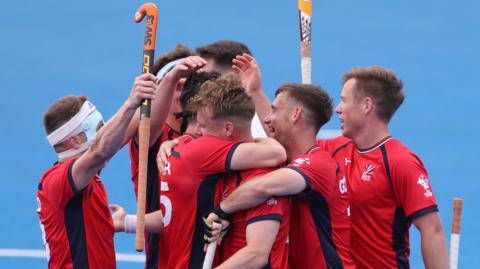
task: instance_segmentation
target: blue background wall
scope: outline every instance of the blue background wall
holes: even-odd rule
[[[338,103],[341,75],[354,66],[379,65],[391,68],[404,80],[407,99],[393,119],[391,131],[422,158],[428,170],[439,205],[445,231],[449,235],[451,225],[452,197],[464,197],[464,210],[460,251],[460,268],[475,268],[480,262],[476,245],[480,239],[475,230],[480,224],[476,217],[480,176],[476,139],[480,130],[478,81],[480,2],[472,0],[454,1],[397,1],[313,0],[313,81],[325,87]],[[37,183],[44,169],[53,163],[56,157],[46,141],[41,122],[43,114],[51,102],[66,94],[85,94],[99,107],[106,118],[110,117],[128,95],[133,78],[140,73],[144,24],[138,25],[133,22],[133,16],[141,1],[3,1],[0,22],[0,81],[1,97],[0,165],[1,171],[0,204],[3,215],[0,228],[0,248],[43,249],[37,219],[35,194]],[[172,48],[180,42],[193,48],[220,39],[232,39],[244,42],[251,48],[262,68],[265,89],[270,97],[281,82],[300,81],[300,68],[297,2],[293,0],[237,1],[201,0],[157,1],[160,15],[157,39],[157,55]],[[130,212],[135,209],[127,151],[123,149],[109,164],[102,174],[111,202],[123,204]],[[46,267],[45,259],[0,257],[0,268]],[[411,263],[414,268],[423,268],[418,233],[412,229],[412,248]],[[115,238],[117,251],[133,253],[133,236],[121,234]],[[140,263],[119,263],[118,268],[142,268]],[[335,115],[327,127],[338,128],[338,119]]]

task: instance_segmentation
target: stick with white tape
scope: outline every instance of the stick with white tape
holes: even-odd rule
[[[463,199],[459,198],[454,198],[453,203],[453,218],[451,236],[450,240],[449,263],[449,269],[457,269],[458,263],[459,246],[460,240],[460,235],[461,217],[463,205]]]
[[[312,0],[298,0],[299,15],[300,27],[300,35],[301,57],[301,65],[302,83],[311,84],[311,30],[312,8]]]
[[[213,241],[208,244],[208,246],[205,257],[202,269],[211,269],[213,262],[217,245],[217,241]],[[222,230],[222,224],[218,223],[219,222],[214,222],[213,225],[213,229],[216,230]]]

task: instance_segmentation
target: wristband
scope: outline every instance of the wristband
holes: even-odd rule
[[[124,219],[124,232],[127,233],[135,233],[136,231],[137,220],[137,216],[135,215],[133,215],[127,214]]]
[[[229,221],[231,220],[232,216],[232,214],[227,213],[222,210],[219,203],[219,205],[213,209],[212,213],[216,214],[216,215],[222,219]]]

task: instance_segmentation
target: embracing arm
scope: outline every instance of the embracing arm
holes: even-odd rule
[[[246,237],[247,245],[241,249],[218,267],[218,269],[237,268],[263,268],[268,262],[271,250],[276,238],[280,226],[280,222],[276,220],[265,220],[249,224],[246,229]]]
[[[413,220],[413,223],[418,230],[420,231],[421,237],[422,254],[424,262],[425,268],[430,269],[448,269],[448,257],[447,246],[444,232],[443,230],[438,212],[433,212],[417,218]]]
[[[242,210],[254,207],[265,201],[272,196],[278,196],[293,195],[302,192],[307,186],[305,179],[297,172],[288,168],[282,168],[257,177],[241,185],[230,195],[220,203],[220,208],[225,212],[230,214]]]
[[[240,170],[257,168],[274,167],[280,165],[285,162],[287,158],[285,150],[282,145],[275,140],[271,138],[263,138],[253,142],[243,143],[238,146],[235,150],[232,157],[230,165],[231,169],[236,170]]]
[[[124,144],[125,133],[127,133],[131,119],[143,99],[154,99],[155,87],[153,81],[156,78],[150,74],[145,74],[136,78],[129,97],[115,114],[98,132],[90,148],[73,164],[72,171],[72,177],[75,189],[80,190],[86,187],[94,176],[103,168],[106,163]]]

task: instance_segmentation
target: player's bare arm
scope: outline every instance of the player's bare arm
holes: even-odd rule
[[[114,224],[115,232],[128,232],[130,233],[135,232],[136,224],[136,215],[128,215],[124,208],[118,205],[114,204],[110,204],[109,206],[112,213],[112,218]],[[152,233],[161,233],[163,230],[163,216],[161,210],[158,210],[145,215],[145,231]]]
[[[198,56],[191,56],[182,60],[169,72],[166,75],[160,82],[158,86],[157,96],[152,103],[151,120],[151,126],[150,145],[156,142],[161,134],[170,109],[174,92],[181,79],[184,79],[193,72],[203,67],[207,63],[204,59]]]
[[[438,212],[432,212],[428,214],[420,217],[413,220],[413,223],[418,230],[420,231],[421,237],[422,254],[424,262],[425,268],[430,269],[448,269],[448,257],[447,246],[444,232],[441,223],[440,217]]]
[[[269,115],[271,110],[270,102],[264,93],[262,89],[261,82],[261,74],[260,69],[254,57],[247,54],[239,55],[233,60],[233,65],[232,67],[235,73],[237,73],[240,77],[243,85],[247,93],[252,99],[254,101],[256,113],[257,113],[264,129],[266,133],[270,136],[268,127],[264,125],[263,119]]]
[[[275,220],[265,220],[249,224],[246,229],[246,237],[247,245],[241,249],[218,267],[218,269],[239,268],[263,268],[268,262],[271,250],[276,238],[280,226],[280,222]]]
[[[256,177],[249,181],[242,184],[231,194],[216,207],[208,216],[206,220],[207,223],[220,222],[221,220],[225,229],[227,225],[223,221],[228,218],[234,213],[238,211],[248,209],[257,206],[272,196],[281,196],[298,194],[307,188],[307,184],[302,175],[292,169],[282,168],[266,174]],[[210,241],[221,240],[219,237],[219,231],[211,232],[212,236],[207,239]]]
[[[97,134],[95,139],[91,147],[73,164],[72,171],[72,175],[74,186],[76,190],[81,190],[87,186],[95,174],[97,174],[103,168],[106,163],[124,144],[125,135],[127,131],[132,118],[136,110],[140,105],[143,99],[154,99],[156,87],[154,81],[155,77],[150,74],[144,74],[135,79],[130,95],[117,112]]]
[[[230,166],[232,170],[240,170],[256,168],[273,167],[283,164],[287,160],[287,155],[285,150],[282,145],[275,140],[271,138],[266,138],[262,139],[259,139],[255,142],[241,143],[235,150],[233,154]]]

